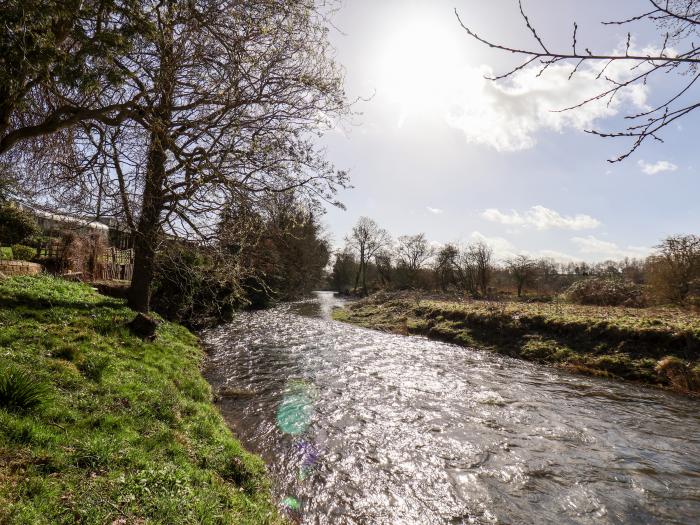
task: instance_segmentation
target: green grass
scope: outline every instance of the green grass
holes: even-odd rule
[[[279,523],[280,519],[271,502],[264,464],[259,458],[246,452],[231,434],[212,402],[210,388],[199,372],[203,354],[194,335],[178,325],[162,323],[155,341],[147,344],[132,335],[124,326],[134,315],[122,302],[99,295],[87,286],[44,277],[22,277],[0,281],[0,373],[22,374],[23,384],[7,387],[17,395],[36,386],[32,400],[19,407],[0,401],[0,523],[45,524],[78,523],[242,524]]]
[[[334,319],[370,328],[405,334],[420,334],[438,340],[495,351],[510,356],[562,367],[572,371],[608,377],[628,379],[674,389],[683,392],[700,392],[700,315],[674,307],[641,309],[636,308],[583,306],[567,304],[478,301],[419,301],[399,295],[379,294],[334,312]]]

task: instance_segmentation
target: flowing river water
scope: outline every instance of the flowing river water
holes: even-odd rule
[[[579,376],[493,354],[413,337],[385,334],[330,320],[331,308],[343,302],[329,293],[318,292],[315,299],[239,315],[233,323],[202,334],[210,355],[206,373],[215,390],[223,391],[219,407],[238,438],[267,461],[279,503],[294,521],[312,524],[441,524],[498,523],[607,524],[700,523],[700,402],[638,385]]]

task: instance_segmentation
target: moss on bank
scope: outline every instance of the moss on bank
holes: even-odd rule
[[[379,294],[334,312],[335,319],[370,328],[405,334],[419,334],[433,339],[490,350],[514,357],[563,367],[571,371],[607,377],[628,379],[670,388],[682,392],[700,392],[700,316],[675,308],[638,309],[617,307],[600,307],[557,304],[480,301],[417,301],[406,297]]]
[[[36,407],[8,404],[0,394],[0,523],[86,523],[103,524],[162,523],[173,524],[196,523],[276,523],[280,520],[271,502],[263,461],[245,451],[232,435],[211,402],[211,390],[198,369],[204,356],[194,335],[178,325],[162,323],[155,342],[146,343],[133,336],[124,326],[135,315],[121,301],[99,295],[88,286],[44,277],[23,277],[0,281],[0,373],[12,383],[9,388],[21,393],[22,381],[38,386],[41,403]]]

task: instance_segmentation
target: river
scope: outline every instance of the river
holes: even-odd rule
[[[330,320],[331,309],[343,301],[321,291],[315,299],[239,315],[234,322],[201,334],[209,353],[206,375],[215,390],[228,389],[218,404],[229,425],[248,448],[260,454],[268,463],[278,501],[294,521],[312,524],[524,524],[528,523],[577,524],[683,524],[700,523],[700,414],[698,401],[634,384],[577,376],[511,358],[414,337],[406,337],[363,329]]]

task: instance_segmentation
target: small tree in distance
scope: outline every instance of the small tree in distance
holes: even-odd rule
[[[517,296],[521,298],[522,294],[523,288],[532,282],[536,278],[537,261],[526,255],[519,255],[506,261],[506,266],[508,271],[516,285],[517,289]]]
[[[657,248],[658,252],[650,257],[648,261],[648,267],[649,279],[652,290],[660,300],[667,302],[684,303],[693,295],[697,294],[700,300],[700,237],[696,235],[679,235],[666,238]]]
[[[355,278],[354,291],[356,292],[361,281],[363,294],[367,295],[367,266],[369,262],[384,249],[391,245],[391,238],[388,232],[380,227],[375,221],[367,217],[361,217],[349,236],[346,239],[347,244],[357,255],[359,259],[359,264]]]
[[[399,237],[396,249],[396,255],[399,266],[406,272],[409,286],[415,285],[419,272],[424,266],[434,255],[434,250],[427,239],[424,233],[414,235],[407,235]]]
[[[347,293],[352,285],[354,279],[356,275],[358,264],[353,253],[346,249],[341,251],[337,251],[334,255],[334,259],[330,277],[330,283],[333,289],[340,292]]]
[[[435,265],[435,269],[438,275],[438,280],[442,291],[447,291],[449,287],[455,284],[457,272],[459,256],[459,250],[457,246],[451,243],[445,245],[439,249],[436,255]]]

